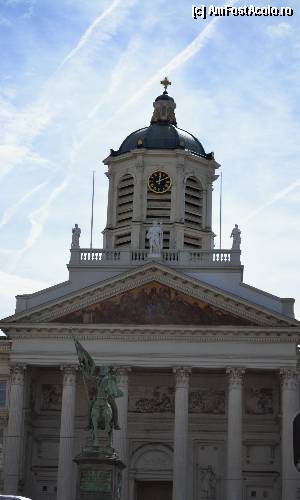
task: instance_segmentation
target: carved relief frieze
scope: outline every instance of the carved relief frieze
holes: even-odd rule
[[[258,388],[256,387],[246,388],[246,415],[272,415],[274,412],[274,389],[269,387],[262,387]]]
[[[40,409],[46,411],[60,411],[62,402],[62,384],[42,384],[41,389],[41,402]]]
[[[157,386],[153,388],[145,386],[147,387],[136,387],[134,393],[130,395],[129,402],[129,411],[136,413],[162,413],[167,412],[171,413],[174,412],[175,405],[174,398],[174,387],[166,386]]]
[[[226,396],[225,390],[220,390],[212,388],[210,389],[203,389],[191,390],[189,397],[189,412],[192,413],[212,414],[217,415],[225,415],[225,406]]]

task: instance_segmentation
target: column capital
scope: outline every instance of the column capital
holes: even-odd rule
[[[60,366],[60,369],[63,373],[63,384],[64,386],[69,385],[74,385],[76,382],[76,373],[78,369],[78,365],[64,365]]]
[[[24,364],[17,364],[10,367],[11,381],[12,384],[17,385],[23,385],[24,383],[25,369],[26,371],[27,366]]]
[[[231,387],[236,386],[241,386],[243,383],[243,378],[245,373],[245,369],[241,367],[227,367],[226,370],[226,374],[229,375],[229,383]]]
[[[176,386],[187,386],[189,382],[189,378],[191,371],[191,369],[187,367],[174,367],[173,370],[174,375],[175,373],[176,382]]]
[[[281,385],[283,389],[296,389],[297,387],[297,382],[298,374],[297,369],[293,368],[281,368],[280,371]]]

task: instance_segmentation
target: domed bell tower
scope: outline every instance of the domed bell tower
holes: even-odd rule
[[[175,115],[176,103],[168,93],[167,88],[172,83],[166,78],[161,82],[165,88],[163,94],[157,97],[153,104],[154,110],[150,125],[131,133],[123,142],[117,151],[111,150],[110,156],[103,161],[108,167],[109,191],[108,200],[107,223],[104,233],[104,249],[136,250],[148,248],[147,231],[154,221],[161,223],[163,230],[163,248],[173,250],[208,250],[214,247],[214,234],[212,230],[212,185],[216,177],[215,172],[219,165],[214,159],[213,153],[206,154],[202,145],[197,138],[185,130],[178,128]]]

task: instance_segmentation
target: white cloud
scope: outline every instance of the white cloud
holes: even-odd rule
[[[17,295],[17,294],[30,293],[46,288],[48,284],[42,281],[29,278],[22,277],[18,275],[0,271],[0,296],[11,297]]]
[[[291,35],[292,31],[292,26],[285,22],[284,22],[274,25],[269,25],[267,28],[267,33],[270,37],[275,38],[284,38]]]
[[[100,26],[102,22],[108,19],[113,16],[117,8],[123,5],[127,9],[131,7],[135,2],[131,2],[127,0],[127,4],[124,5],[123,0],[114,0],[108,8],[98,16],[94,20],[87,29],[81,37],[77,44],[68,54],[60,64],[57,69],[56,72],[60,71],[65,65],[69,60],[76,56],[77,53],[86,45],[93,35],[96,29]]]

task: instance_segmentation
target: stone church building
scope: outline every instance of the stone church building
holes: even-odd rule
[[[233,249],[215,250],[212,226],[212,193],[219,166],[212,153],[207,154],[196,136],[177,127],[174,100],[166,90],[155,101],[150,125],[131,133],[117,151],[111,150],[105,161],[109,183],[108,207],[103,249],[81,248],[78,229],[74,227],[67,281],[34,293],[17,296],[15,314],[2,320],[0,326],[7,336],[0,344],[0,451],[1,491],[7,494],[19,493],[36,500],[74,500],[77,471],[73,459],[89,441],[85,387],[79,370],[74,341],[75,336],[99,365],[115,365],[124,396],[117,399],[121,429],[114,432],[114,444],[126,466],[123,476],[122,500],[295,500],[300,497],[300,474],[293,464],[292,421],[299,408],[297,360],[300,326],[293,313],[294,300],[275,296],[244,283],[238,227],[233,235]],[[161,228],[161,247],[154,253],[149,246],[150,227]]]

